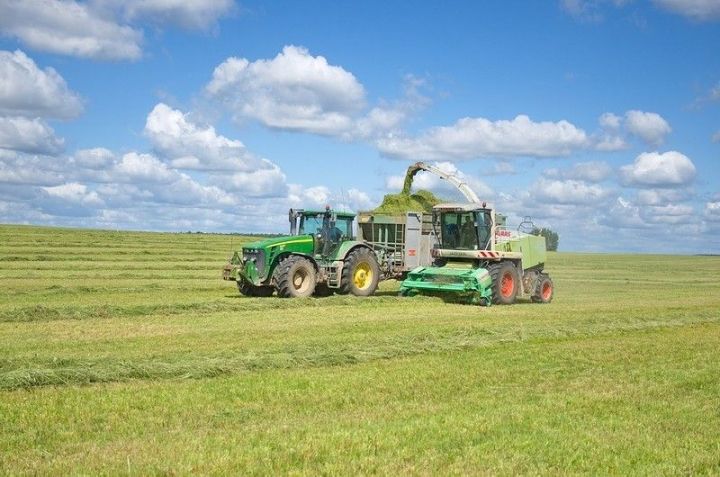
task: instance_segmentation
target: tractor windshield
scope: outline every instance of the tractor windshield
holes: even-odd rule
[[[323,214],[318,214],[314,215],[302,215],[299,228],[299,234],[313,234],[313,235],[321,233],[323,226]]]
[[[492,221],[490,212],[486,210],[479,210],[477,211],[469,211],[447,212],[441,213],[441,246],[446,249],[469,250],[482,250],[487,249],[492,225]]]
[[[323,235],[323,229],[327,229],[325,233],[337,238],[338,239],[353,239],[353,217],[339,217],[334,220],[330,217],[326,217],[322,212],[321,214],[307,215],[302,216],[299,227],[299,234]]]

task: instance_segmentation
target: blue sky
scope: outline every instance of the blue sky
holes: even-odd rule
[[[517,223],[525,214],[560,233],[560,250],[684,253],[720,253],[720,0],[599,0],[451,2],[253,2],[226,0],[91,0],[86,2],[59,0],[0,1],[0,222],[124,229],[284,232],[288,207],[331,205],[359,210],[375,207],[386,193],[397,192],[407,165],[420,159],[461,175],[478,193]],[[452,201],[459,194],[432,176],[420,174],[416,184]]]

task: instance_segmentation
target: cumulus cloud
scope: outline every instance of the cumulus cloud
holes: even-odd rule
[[[597,184],[589,184],[580,180],[552,180],[541,178],[531,188],[531,193],[533,197],[541,203],[568,204],[584,205],[593,204],[608,197],[610,191]]]
[[[304,187],[298,184],[290,184],[288,196],[290,204],[294,207],[317,208],[321,208],[327,205],[331,205],[331,192],[329,188],[325,186],[320,186]]]
[[[672,131],[670,126],[665,119],[657,113],[634,110],[626,111],[625,118],[625,128],[632,134],[638,137],[649,145],[657,146],[663,143],[666,136]]]
[[[65,180],[65,176],[62,165],[56,158],[35,155],[0,149],[0,184],[11,184],[29,186],[48,186],[61,184]]]
[[[680,14],[695,20],[703,21],[707,21],[720,19],[720,4],[715,0],[652,0],[659,6],[669,11]]]
[[[246,197],[284,197],[287,193],[288,187],[286,183],[286,177],[279,167],[266,160],[267,167],[247,172],[236,172],[232,174],[215,175],[211,180],[216,184],[230,192],[234,192]]]
[[[39,118],[31,119],[20,117],[0,117],[0,149],[6,149],[20,152],[53,155],[60,153],[64,147],[64,140],[55,136],[54,130]]]
[[[219,18],[233,10],[234,0],[93,0],[86,2],[71,0],[0,0],[0,30],[4,35],[14,37],[30,48],[52,53],[103,60],[136,60],[142,56],[143,30],[131,24],[150,22],[156,25],[173,25],[188,29],[203,29],[214,25]]]
[[[71,160],[75,164],[80,167],[95,170],[99,170],[104,169],[111,165],[115,159],[115,154],[111,151],[105,148],[94,148],[90,149],[85,149],[76,151]]]
[[[670,151],[665,153],[649,152],[638,155],[633,164],[627,165],[620,168],[620,176],[626,185],[641,187],[673,187],[687,185],[695,178],[696,172],[695,166],[687,156],[675,151]]]
[[[142,33],[126,25],[120,25],[113,20],[100,15],[87,4],[69,0],[0,0],[3,14],[0,18],[0,30],[6,35],[16,37],[28,47],[42,51],[80,57],[113,60],[136,59],[141,56]]]
[[[353,123],[353,117],[365,105],[365,92],[363,87],[352,74],[341,67],[330,65],[324,57],[311,55],[305,47],[287,46],[272,60],[249,61],[245,58],[230,57],[216,68],[206,90],[209,96],[219,101],[239,120],[246,118],[254,119],[271,128],[300,131],[319,134],[334,135],[349,130]]]
[[[103,202],[95,191],[89,191],[87,185],[76,183],[68,183],[60,185],[42,188],[52,197],[78,204],[93,206],[102,206]]]
[[[77,94],[69,90],[63,78],[52,68],[39,69],[36,63],[23,52],[18,50],[14,52],[0,51],[0,115],[32,117],[73,118],[80,114],[82,110],[82,102]]]
[[[140,154],[135,152],[131,152],[123,155],[119,162],[113,167],[113,179],[135,183],[141,182],[164,183],[169,183],[179,179],[180,174],[170,168],[155,157],[149,154]]]
[[[628,145],[622,135],[622,118],[614,114],[609,112],[601,115],[598,121],[600,126],[600,132],[594,135],[593,140],[595,149],[600,151],[607,152],[617,151],[627,149]]]
[[[544,175],[549,178],[584,181],[594,183],[601,182],[609,178],[612,174],[612,168],[606,162],[598,161],[575,163],[572,167],[563,169],[553,168],[545,171]]]
[[[704,215],[705,219],[714,222],[720,222],[720,201],[713,202],[706,202],[704,210]]]
[[[644,189],[637,192],[637,203],[641,205],[658,206],[664,206],[672,203],[676,203],[684,201],[688,199],[689,195],[686,191],[675,189]]]
[[[170,24],[189,29],[205,29],[216,23],[219,18],[232,11],[234,4],[233,0],[103,0],[102,3],[106,5],[110,4],[120,9],[124,18],[129,21],[138,20],[147,20],[160,24]]]
[[[432,160],[452,159],[459,160],[487,157],[514,157],[518,156],[545,157],[565,156],[588,145],[588,138],[585,132],[567,121],[563,120],[556,122],[535,122],[525,115],[520,115],[512,120],[491,121],[484,118],[463,118],[451,126],[436,127],[426,131],[417,137],[393,136],[380,139],[377,144],[378,148],[383,155],[394,158]]]
[[[251,171],[271,168],[267,161],[263,161],[250,154],[241,141],[229,139],[216,133],[213,126],[199,126],[190,120],[187,115],[178,110],[173,109],[163,103],[158,103],[147,117],[145,128],[145,134],[151,142],[156,152],[161,156],[168,159],[173,167],[185,169],[206,170]]]

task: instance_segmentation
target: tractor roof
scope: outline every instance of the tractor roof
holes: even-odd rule
[[[433,209],[435,211],[445,210],[452,211],[459,211],[468,212],[470,211],[492,209],[492,205],[487,203],[442,203],[434,206]]]
[[[352,212],[344,211],[332,211],[337,217],[350,218],[354,218],[356,214]],[[301,211],[303,215],[308,216],[321,215],[325,213],[325,210],[306,210]]]

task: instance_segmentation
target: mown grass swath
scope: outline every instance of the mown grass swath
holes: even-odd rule
[[[720,393],[720,258],[629,255],[551,254],[549,264],[556,286],[556,299],[548,306],[522,302],[513,306],[475,307],[427,297],[398,298],[396,282],[385,282],[377,296],[366,299],[343,296],[315,299],[244,298],[219,273],[232,247],[251,238],[201,234],[165,234],[0,226],[0,473],[333,473],[573,473],[720,474],[717,398]]]

